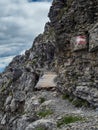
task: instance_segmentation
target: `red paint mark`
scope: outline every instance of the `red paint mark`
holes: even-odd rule
[[[76,44],[86,44],[87,43],[86,38],[85,36],[77,36],[76,39]]]

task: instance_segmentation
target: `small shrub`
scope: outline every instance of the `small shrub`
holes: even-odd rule
[[[67,94],[63,94],[62,97],[63,101],[65,99],[69,99],[69,95]]]
[[[10,87],[12,83],[12,79],[9,79],[7,86],[8,87]]]
[[[73,0],[68,0],[67,3],[67,8],[70,8],[72,4]]]
[[[67,8],[65,7],[66,8],[62,8],[57,16],[58,19],[60,20],[66,12]]]
[[[4,92],[6,90],[6,86],[7,85],[3,84],[1,90],[1,92]]]
[[[39,128],[36,128],[36,130],[45,130],[45,129],[41,127],[37,127]]]
[[[40,97],[39,99],[39,103],[43,104],[41,103],[45,102],[45,98],[44,97]]]
[[[72,104],[76,107],[83,107],[81,106],[88,107],[89,105],[89,104],[86,100],[80,99],[76,99],[72,101]]]
[[[73,101],[73,97],[69,97],[69,102],[72,102]]]
[[[45,109],[47,110],[42,110],[37,113],[37,115],[41,117],[45,117],[50,115],[53,114],[53,111],[49,109]]]
[[[62,117],[62,119],[57,122],[57,127],[61,127],[59,126],[66,124],[74,123],[78,121],[83,121],[83,118],[81,118],[83,117],[73,116],[69,115],[71,116],[66,116]]]
[[[9,96],[13,96],[13,94],[11,90],[9,93]]]

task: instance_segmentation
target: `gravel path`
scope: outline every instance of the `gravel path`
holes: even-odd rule
[[[62,127],[58,128],[58,127],[53,128],[53,130],[98,130],[98,112],[92,109],[88,108],[77,108],[72,105],[68,100],[63,100],[61,95],[56,92],[55,90],[53,91],[42,90],[40,91],[35,92],[35,95],[38,96],[40,95],[40,98],[44,98],[46,100],[42,103],[41,104],[37,110],[38,111],[39,111],[43,108],[47,108],[52,110],[53,112],[53,113],[43,118],[47,119],[51,119],[56,123],[60,120],[61,120],[62,117],[70,115],[75,116],[83,117],[84,120],[82,121],[78,121],[74,123],[66,124],[68,125],[64,124],[60,126]]]

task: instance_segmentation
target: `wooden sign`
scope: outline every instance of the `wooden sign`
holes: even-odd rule
[[[56,87],[56,83],[54,81],[57,76],[57,74],[52,72],[48,72],[44,74],[39,80],[36,86],[35,87],[35,88],[40,89],[46,89],[44,88],[48,89],[46,88],[52,88]]]

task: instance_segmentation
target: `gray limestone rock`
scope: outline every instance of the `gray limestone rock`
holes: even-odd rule
[[[5,125],[7,122],[6,121],[7,115],[5,114],[2,119],[1,121],[1,125]]]
[[[17,92],[13,93],[13,98],[17,101],[21,102],[25,101],[25,92],[21,91],[15,91]]]
[[[14,99],[13,98],[10,105],[11,111],[11,112],[15,112],[17,110],[18,106],[17,101]]]
[[[93,28],[90,30],[89,43],[89,51],[92,52],[97,50],[98,48],[98,23],[96,24],[95,24]]]
[[[8,96],[6,100],[4,105],[6,106],[7,105],[11,103],[12,97],[13,96]]]
[[[29,126],[25,129],[28,130],[33,130],[38,129],[42,129],[47,130],[45,129],[49,130],[53,130],[52,129],[55,125],[55,124],[52,120],[42,119],[40,120],[38,120],[28,125]]]

